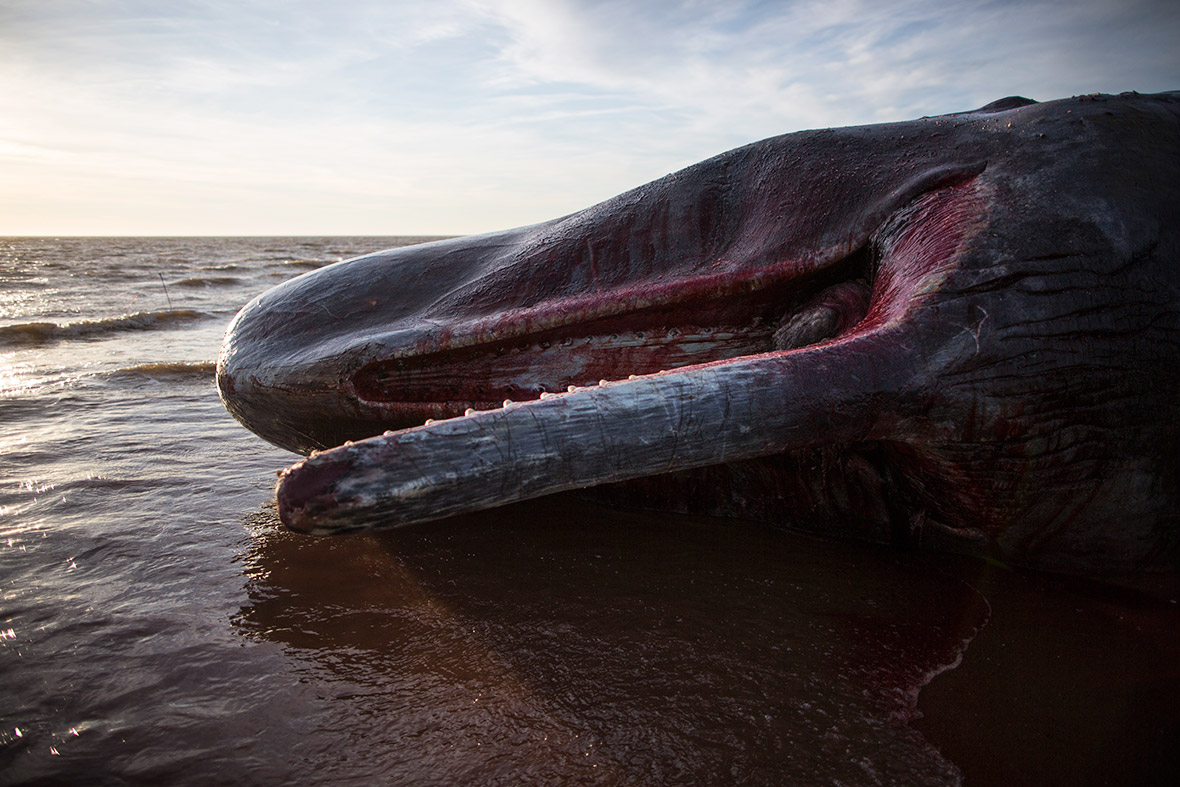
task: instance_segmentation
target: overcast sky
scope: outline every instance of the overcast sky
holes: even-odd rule
[[[512,227],[563,215],[727,149],[772,135],[808,128],[882,122],[968,109],[1014,93],[1043,100],[1083,93],[1180,89],[1180,3],[1173,0],[828,0],[732,1],[596,0],[0,0],[0,234],[459,234]]]

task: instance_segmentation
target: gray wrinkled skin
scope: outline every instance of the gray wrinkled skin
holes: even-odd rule
[[[742,147],[568,217],[532,227],[384,252],[330,266],[285,283],[248,304],[230,326],[217,371],[225,405],[247,426],[277,445],[313,454],[284,473],[277,492],[282,519],[293,529],[322,533],[398,526],[570,489],[596,487],[620,502],[761,518],[825,532],[986,554],[1025,565],[1072,571],[1119,571],[1173,565],[1180,511],[1177,475],[1180,306],[1180,94],[1087,96],[1039,104],[1011,98],[973,112],[884,125],[796,133]]]

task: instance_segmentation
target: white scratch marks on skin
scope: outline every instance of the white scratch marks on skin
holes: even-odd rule
[[[963,326],[962,332],[966,332],[973,338],[975,345],[975,355],[979,354],[981,350],[980,337],[982,329],[984,325],[990,317],[986,309],[981,306],[976,305],[975,308],[983,313],[983,318],[979,320],[973,328],[967,326]]]
[[[606,418],[603,407],[598,406],[593,409],[593,413],[597,424],[597,429],[599,436],[599,441],[602,447],[603,454],[607,456],[611,447],[611,442],[608,437],[611,433],[611,427]],[[604,385],[604,381],[600,381],[600,385]]]
[[[592,241],[587,239],[587,254],[592,286],[595,292],[602,292],[598,280],[598,273]]]
[[[549,431],[541,417],[538,413],[535,408],[526,408],[525,411],[532,420],[542,443],[541,454],[552,457],[554,454],[551,444]]]

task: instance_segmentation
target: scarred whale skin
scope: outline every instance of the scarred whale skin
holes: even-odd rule
[[[1180,93],[1127,94],[1045,102],[1009,98],[975,111],[891,124],[793,133],[736,149],[575,214],[532,227],[393,250],[333,265],[286,282],[249,303],[230,325],[217,370],[222,399],[241,422],[275,444],[312,455],[284,472],[277,492],[281,517],[293,529],[321,533],[393,527],[575,488],[596,487],[609,498],[644,505],[770,519],[795,527],[986,554],[1019,564],[1073,571],[1118,571],[1175,565],[1180,515],[1177,439],[1180,433]]]

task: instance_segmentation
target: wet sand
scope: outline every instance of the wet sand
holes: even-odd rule
[[[351,651],[385,655],[398,639],[384,623],[335,630],[361,608],[385,611],[405,606],[404,587],[463,621],[506,676],[476,682],[519,689],[518,703],[539,701],[597,740],[599,763],[619,777],[659,774],[724,776],[716,762],[728,759],[756,783],[775,783],[770,774],[907,783],[920,778],[919,742],[901,733],[908,725],[938,751],[952,770],[923,774],[927,783],[955,783],[957,769],[966,785],[1175,784],[1180,777],[1180,607],[1177,575],[1111,583],[1027,572],[945,555],[917,555],[797,534],[733,520],[620,511],[561,496],[365,539],[310,539],[270,531],[257,558],[267,578],[242,621],[244,627],[295,646],[318,662],[315,640],[347,642]],[[938,672],[918,694],[916,719],[896,699],[892,712],[869,702],[850,715],[894,719],[857,729],[881,738],[857,744],[881,772],[860,772],[842,745],[818,749],[833,733],[743,722],[718,709],[733,701],[775,716],[821,697],[830,710],[839,706],[843,682],[886,699],[930,668]],[[558,748],[543,755],[569,783],[597,783]],[[365,566],[375,560],[387,578],[408,571],[403,581],[373,586]],[[914,747],[894,764],[881,745]],[[948,668],[963,640],[970,640],[960,662]],[[294,621],[293,596],[305,610]]]
[[[919,710],[925,715],[913,725],[963,772],[965,785],[1170,785],[1180,783],[1180,590],[1180,576],[1175,574],[1134,579],[1098,581],[1016,571],[964,560],[954,568],[989,600],[992,618],[969,647],[960,666],[937,677],[919,696]]]

